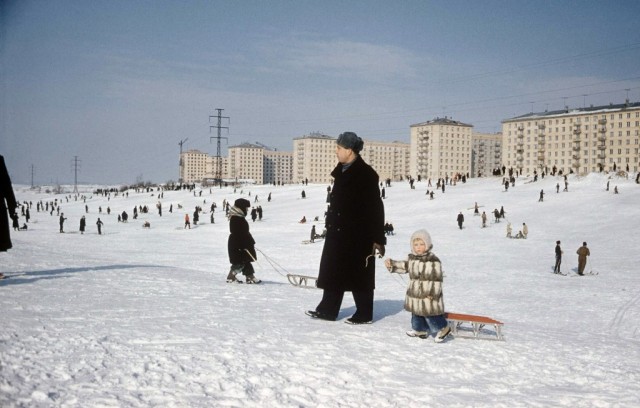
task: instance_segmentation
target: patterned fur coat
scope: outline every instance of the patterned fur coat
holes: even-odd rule
[[[418,316],[434,316],[444,314],[444,305],[442,292],[443,276],[440,261],[438,257],[429,251],[422,255],[409,254],[407,261],[397,261],[391,260],[392,267],[390,272],[395,273],[408,273],[410,280],[406,293],[404,309]]]

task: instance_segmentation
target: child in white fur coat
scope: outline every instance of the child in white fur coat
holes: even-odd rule
[[[389,258],[385,259],[385,265],[391,273],[408,273],[410,280],[406,293],[404,309],[412,313],[411,322],[413,330],[406,332],[411,337],[428,338],[430,333],[434,333],[434,341],[440,343],[450,334],[451,330],[444,316],[444,306],[442,292],[443,275],[440,260],[431,250],[433,246],[431,238],[428,232],[424,229],[413,232],[410,242],[411,254],[408,255],[408,259],[403,261],[397,261]]]

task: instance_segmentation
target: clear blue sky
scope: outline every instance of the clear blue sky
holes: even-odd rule
[[[196,148],[215,156],[216,148],[208,117],[221,107],[229,118],[228,145],[256,141],[283,151],[292,151],[292,139],[316,131],[335,136],[348,129],[367,139],[409,141],[409,125],[445,115],[472,125],[480,132],[499,132],[501,120],[534,111],[623,102],[625,98],[640,101],[640,1],[274,1],[0,0],[0,154],[4,155],[14,183],[30,183],[33,164],[36,184],[73,182],[73,156],[80,158],[79,183],[132,183],[138,180],[161,182],[178,179],[179,141],[188,138],[184,149]]]

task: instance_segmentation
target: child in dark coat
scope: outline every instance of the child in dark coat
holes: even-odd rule
[[[255,242],[249,230],[249,225],[245,219],[248,209],[251,205],[249,201],[245,199],[237,199],[229,210],[228,214],[229,220],[230,233],[228,241],[228,252],[231,265],[230,271],[227,277],[227,283],[242,283],[235,276],[241,272],[245,277],[247,283],[251,284],[260,283],[261,281],[255,277],[253,268],[251,262],[256,261],[256,252],[254,246]]]

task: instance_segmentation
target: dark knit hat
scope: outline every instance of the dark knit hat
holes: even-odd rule
[[[243,210],[244,211],[251,206],[251,203],[247,200],[243,198],[239,198],[241,199],[237,199],[234,203],[234,206]]]
[[[359,137],[353,132],[345,132],[340,134],[337,140],[337,144],[345,148],[353,150],[355,153],[359,153],[363,147],[363,140]]]

